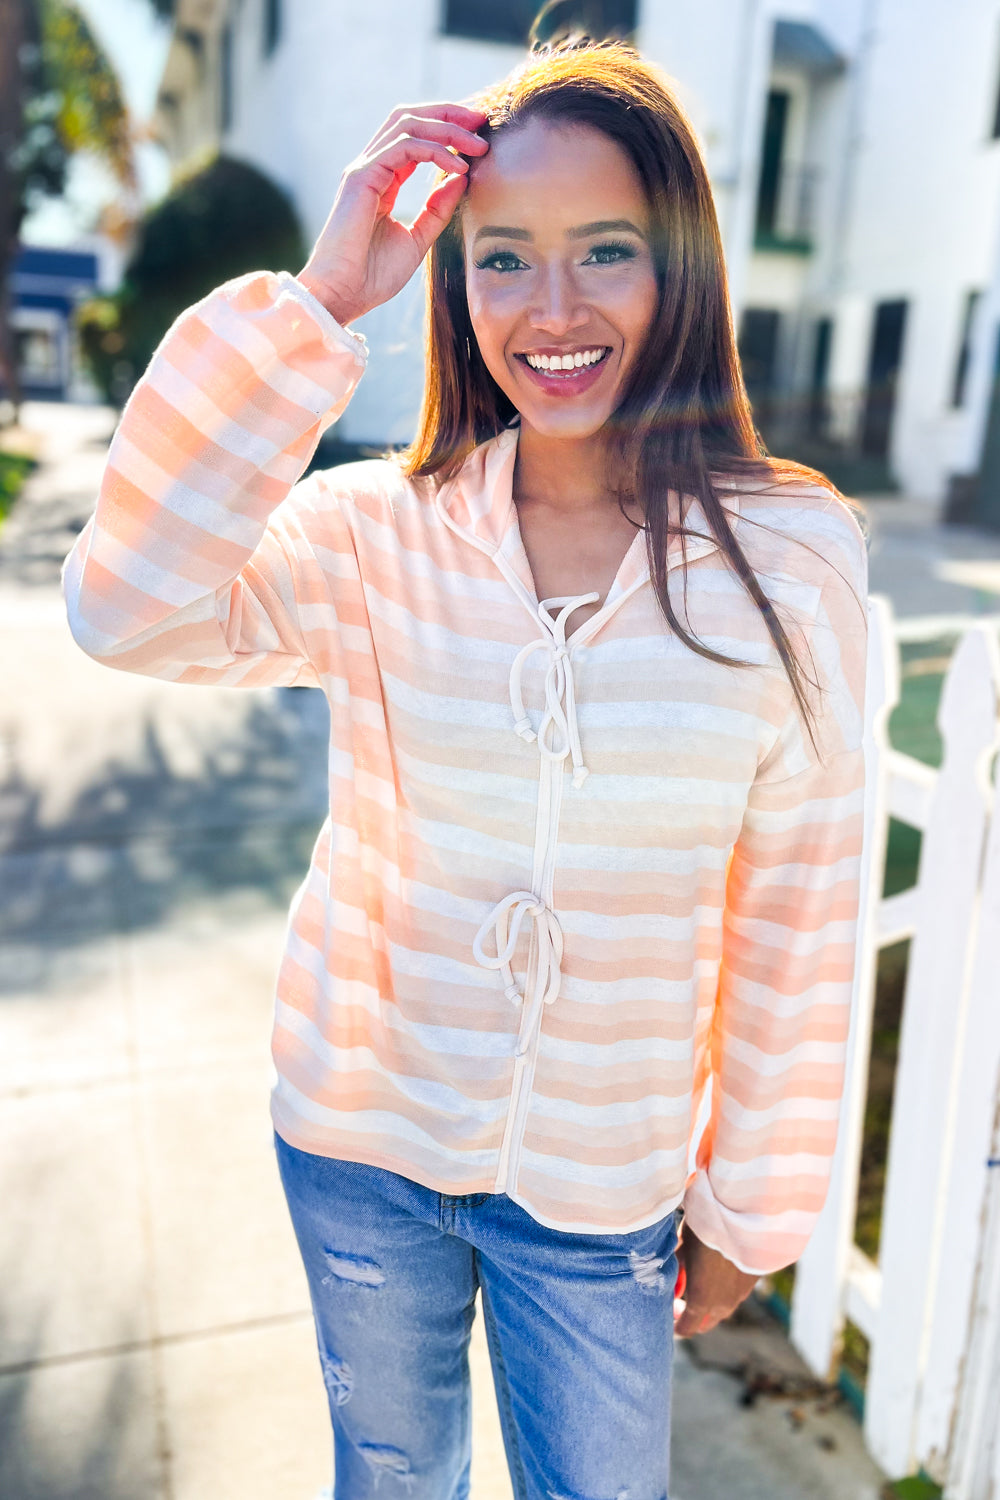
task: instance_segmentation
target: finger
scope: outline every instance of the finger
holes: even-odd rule
[[[469,168],[467,161],[435,143],[406,138],[385,149],[376,159],[356,164],[345,178],[342,189],[345,200],[354,200],[373,194],[376,200],[372,210],[374,219],[383,219],[394,204],[401,186],[421,163],[430,163],[438,166],[448,176],[457,173],[465,174]]]
[[[489,144],[483,137],[454,123],[411,115],[403,117],[398,123],[397,135],[403,134],[437,141],[465,155],[480,156],[489,151]]]
[[[467,183],[466,174],[458,174],[450,177],[431,193],[424,208],[410,228],[411,237],[421,258],[425,255],[452,217],[460,201]]]
[[[407,164],[394,173],[394,179],[381,195],[378,211],[378,217],[383,218],[391,214],[394,208],[399,192],[404,184],[416,171],[418,163],[414,161]]]
[[[368,165],[388,168],[394,173],[404,168],[409,164],[430,163],[438,166],[448,174],[467,171],[468,164],[464,157],[457,155],[435,141],[409,136],[402,136],[383,148]]]
[[[687,1337],[708,1331],[718,1321],[711,1309],[693,1302],[684,1302],[678,1303],[675,1298],[675,1307],[674,1332],[677,1337]]]
[[[683,1313],[675,1322],[674,1331],[674,1337],[681,1339],[694,1337],[708,1330],[702,1322]]]
[[[682,1303],[680,1312],[675,1304],[674,1313],[674,1337],[679,1338],[686,1338],[696,1332],[696,1324],[693,1314],[689,1314],[687,1309]]]
[[[377,136],[382,136],[393,122],[397,124],[404,117],[414,117],[422,120],[429,119],[450,122],[470,131],[477,131],[488,117],[486,112],[474,105],[467,105],[446,101],[442,102],[399,106],[389,117]]]

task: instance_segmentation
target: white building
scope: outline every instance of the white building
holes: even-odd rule
[[[907,492],[937,502],[967,492],[984,450],[993,454],[995,524],[1000,525],[1000,402],[992,399],[1000,293],[1000,0],[603,0],[589,6],[634,32],[638,46],[671,75],[700,135],[716,195],[747,378],[773,452],[829,437],[888,466]],[[159,118],[172,160],[180,170],[214,146],[257,164],[289,192],[310,238],[319,233],[342,170],[398,102],[464,96],[505,73],[522,55],[530,0],[181,0],[160,94]],[[405,441],[412,433],[422,379],[422,287],[417,283],[362,325],[372,347],[372,366],[341,426],[356,441]]]

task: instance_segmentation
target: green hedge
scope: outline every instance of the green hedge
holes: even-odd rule
[[[121,404],[145,368],[164,333],[179,314],[224,281],[253,270],[300,270],[306,258],[301,230],[291,202],[273,182],[249,164],[220,156],[179,184],[146,217],[119,291],[110,297],[93,299],[79,310],[77,322],[83,353],[100,389],[111,402]]]

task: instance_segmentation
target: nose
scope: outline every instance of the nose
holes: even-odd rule
[[[528,316],[532,328],[559,336],[586,323],[589,317],[588,309],[580,296],[571,270],[560,264],[552,264],[546,267],[536,284],[536,295]]]

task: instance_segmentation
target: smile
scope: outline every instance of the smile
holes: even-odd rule
[[[570,372],[602,362],[611,351],[607,346],[573,351],[562,354],[543,354],[527,353],[517,356],[535,370],[557,373]]]
[[[515,355],[529,384],[548,399],[564,399],[583,396],[604,377],[605,369],[614,370],[608,357],[613,352],[609,346],[596,346],[569,351],[546,353],[532,351]]]

